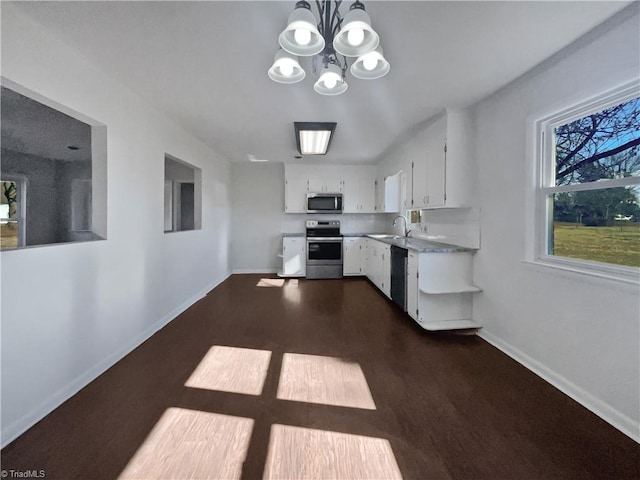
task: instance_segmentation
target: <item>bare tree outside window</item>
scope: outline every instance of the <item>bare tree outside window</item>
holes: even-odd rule
[[[556,125],[552,131],[554,146],[554,167],[552,183],[545,189],[552,214],[549,219],[550,227],[548,254],[558,256],[627,266],[640,267],[640,98],[633,98],[616,105],[594,112],[567,123]]]

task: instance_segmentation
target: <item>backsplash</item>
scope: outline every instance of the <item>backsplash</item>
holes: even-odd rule
[[[389,231],[393,217],[387,221],[389,215],[371,214],[335,214],[337,215],[323,214],[316,215],[308,214],[283,214],[281,225],[281,233],[305,233],[305,222],[308,220],[339,220],[341,223],[341,234],[358,233],[383,233]]]
[[[411,231],[410,236],[470,248],[480,249],[480,208],[460,208],[453,209],[423,210],[421,224],[410,224],[406,227]],[[398,214],[392,213],[385,214],[348,214],[326,215],[282,214],[281,233],[305,233],[305,221],[310,219],[329,220],[341,220],[341,232],[346,235],[353,233],[379,233],[402,234],[402,220],[397,221],[395,228],[392,223]]]
[[[480,249],[480,208],[458,208],[452,209],[422,210],[421,224],[408,225],[412,231],[410,236],[446,243],[469,248]]]

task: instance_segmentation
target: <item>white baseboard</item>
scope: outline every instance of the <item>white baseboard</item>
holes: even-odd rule
[[[66,401],[124,357],[198,301],[203,298],[213,289],[229,277],[228,276],[218,279],[177,307],[116,351],[97,363],[68,384],[58,390],[34,408],[8,425],[2,427],[1,434],[1,449],[6,446]]]
[[[278,272],[278,268],[268,268],[266,269],[234,269],[232,270],[232,274],[274,274]]]
[[[540,362],[487,331],[485,326],[477,335],[518,362],[567,395],[640,444],[640,423],[635,422],[634,420],[565,378]]]

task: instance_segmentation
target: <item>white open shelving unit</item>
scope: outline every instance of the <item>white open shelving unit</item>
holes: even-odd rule
[[[429,253],[419,253],[418,264],[418,310],[417,321],[424,329],[434,331],[438,330],[471,329],[481,328],[481,325],[472,319],[472,295],[483,290],[472,282],[472,258],[473,252],[439,252]]]

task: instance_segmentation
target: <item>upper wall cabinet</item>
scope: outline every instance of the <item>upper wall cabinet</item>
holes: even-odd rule
[[[473,176],[470,146],[470,137],[471,133],[469,116],[466,112],[447,110],[421,134],[422,154],[412,161],[411,187],[406,190],[411,193],[410,197],[411,208],[448,208],[469,206],[471,202],[471,180]]]
[[[305,204],[306,196],[309,191],[308,167],[300,165],[285,165],[285,213],[306,213]]]
[[[371,166],[347,166],[341,168],[344,180],[344,200],[343,209],[344,213],[376,213],[376,199],[375,195],[376,181],[376,168]]]
[[[372,166],[308,165],[285,165],[285,213],[306,213],[305,203],[307,193],[343,193],[343,213],[375,213],[375,178],[376,168]]]

